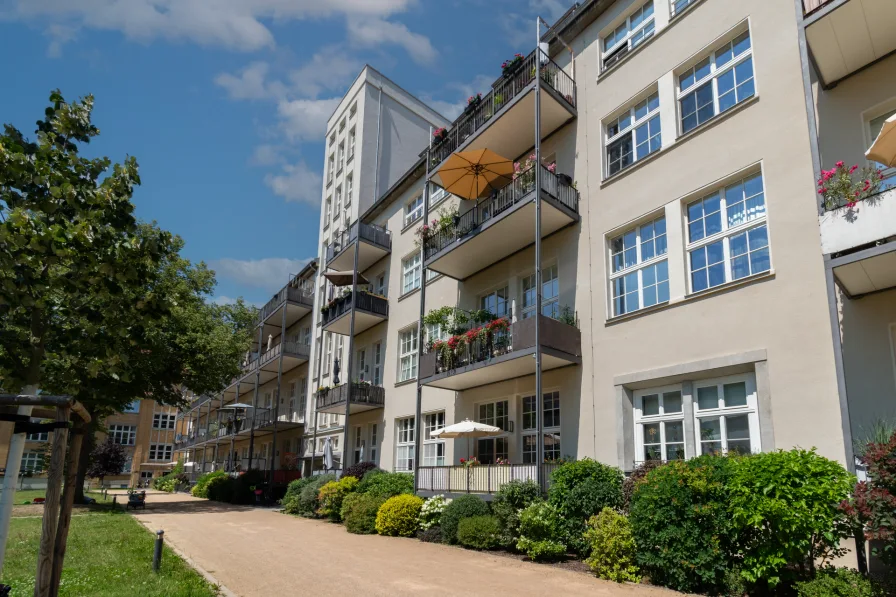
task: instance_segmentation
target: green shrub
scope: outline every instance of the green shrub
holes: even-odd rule
[[[311,477],[311,480],[301,488],[295,509],[297,514],[304,517],[315,517],[320,506],[318,498],[320,488],[327,483],[337,480],[335,474],[324,474]]]
[[[428,529],[418,531],[417,537],[423,542],[438,543],[442,543],[441,527],[435,526]]]
[[[636,466],[632,472],[624,479],[622,488],[623,500],[622,511],[627,514],[630,513],[631,502],[635,489],[646,477],[649,472],[655,468],[661,466],[664,462],[657,460],[648,460]]]
[[[224,476],[228,476],[226,472],[220,470],[202,474],[197,480],[196,484],[191,490],[191,496],[202,498],[208,498],[207,489],[208,484],[212,479]]]
[[[733,472],[734,459],[729,457],[701,456],[687,461],[674,461],[650,471],[634,491],[631,505],[630,524],[637,547],[636,561],[641,570],[649,575],[653,583],[684,592],[718,594],[728,585],[726,578],[732,568],[736,534],[728,510],[729,493],[727,484]]]
[[[884,597],[885,591],[855,570],[844,568],[825,568],[820,571],[814,580],[796,583],[796,593],[798,597]]]
[[[517,549],[526,554],[534,561],[556,559],[566,555],[566,545],[564,541],[564,531],[558,508],[549,503],[542,501],[538,501],[531,504],[520,513],[520,537],[516,545]]]
[[[342,478],[349,477],[354,477],[360,481],[368,472],[376,470],[381,471],[373,462],[360,462],[343,469]]]
[[[343,502],[346,496],[354,492],[359,484],[359,480],[353,476],[349,476],[340,479],[339,481],[332,481],[327,483],[320,488],[318,495],[319,504],[318,514],[325,516],[334,521],[338,522],[342,520],[341,514]]]
[[[854,516],[864,529],[865,539],[881,544],[872,548],[872,553],[891,569],[896,570],[896,518],[893,514],[896,509],[896,431],[891,431],[896,425],[896,420],[876,424],[875,440],[865,444],[860,451],[862,463],[867,466],[868,480],[856,485],[852,502],[841,505],[848,516]]]
[[[786,577],[792,577],[798,570],[812,570],[816,560],[824,561],[846,552],[839,546],[840,540],[852,536],[852,530],[848,517],[838,506],[848,498],[854,483],[854,477],[838,463],[818,455],[812,450],[795,449],[755,454],[739,460],[730,483],[730,510],[733,521],[741,534],[742,574],[750,583],[764,582],[773,588]]]
[[[584,537],[591,547],[589,556],[585,563],[599,578],[616,582],[640,582],[640,577],[635,560],[636,547],[627,517],[609,508],[604,508],[600,513],[590,519]]]
[[[457,531],[460,520],[475,516],[483,516],[491,514],[488,504],[476,495],[465,495],[451,501],[442,513],[441,520],[441,529],[443,542],[452,544],[457,542]]]
[[[377,514],[375,527],[378,535],[411,537],[416,534],[419,514],[423,504],[423,499],[413,495],[398,495],[387,499],[380,508]]]
[[[502,486],[495,495],[491,504],[492,511],[501,524],[501,544],[508,547],[515,545],[519,537],[519,513],[524,509],[542,497],[539,485],[535,482],[530,480],[526,481],[514,480]]]
[[[494,516],[489,515],[487,516],[478,516],[462,519],[459,523],[457,533],[457,539],[459,544],[465,547],[482,550],[492,549],[499,546],[500,526],[498,519]]]
[[[264,471],[254,469],[250,469],[236,476],[235,480],[231,502],[235,504],[251,504],[256,502],[255,489],[261,489],[265,481],[265,475]]]
[[[221,502],[229,502],[233,499],[235,480],[226,474],[226,475],[214,477],[207,482],[206,490],[208,499]]]
[[[573,550],[582,555],[587,555],[589,546],[583,537],[587,520],[607,507],[617,509],[622,506],[622,486],[624,474],[618,469],[587,458],[582,460],[565,463],[552,472],[549,493],[549,500],[558,510],[563,521],[562,525],[565,532],[565,541]]]
[[[347,531],[354,534],[376,534],[376,520],[378,511],[387,498],[354,492],[346,495],[342,503],[341,515]]]
[[[295,480],[289,483],[284,497],[279,501],[285,513],[294,515],[298,514],[299,504],[299,498],[304,487],[314,481],[314,477],[305,477]]]
[[[421,530],[427,530],[440,524],[442,514],[447,507],[451,500],[446,499],[444,496],[438,495],[426,499],[421,510],[419,521],[419,526]]]
[[[407,473],[389,473],[378,470],[374,470],[365,474],[363,479],[357,489],[358,492],[381,496],[387,498],[404,494],[414,494],[414,480],[412,475]]]

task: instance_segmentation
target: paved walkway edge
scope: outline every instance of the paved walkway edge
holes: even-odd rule
[[[189,557],[171,541],[166,541],[165,544],[169,548],[209,582],[216,586],[219,594],[224,597],[239,597],[227,588],[224,584]],[[143,526],[155,536],[155,530],[152,529],[149,524],[135,519],[140,524]]]

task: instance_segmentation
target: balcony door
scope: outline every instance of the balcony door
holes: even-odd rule
[[[510,430],[509,400],[502,400],[494,402],[477,405],[477,422],[498,427],[506,433]],[[494,464],[500,459],[506,461],[509,457],[509,438],[505,436],[482,438],[477,441],[477,451],[476,456],[481,464]]]
[[[358,372],[357,379],[360,381],[369,381],[367,355],[367,348],[365,347],[358,350],[357,357],[358,366],[357,370]]]
[[[371,381],[374,386],[382,386],[382,362],[383,358],[382,351],[382,342],[376,342],[372,347],[373,368]]]

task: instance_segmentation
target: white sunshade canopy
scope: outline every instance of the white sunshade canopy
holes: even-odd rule
[[[878,136],[866,153],[867,158],[882,164],[887,167],[891,167],[896,166],[896,113],[885,121]]]
[[[446,427],[440,430],[434,432],[430,435],[442,438],[449,438],[468,437],[470,438],[496,436],[504,432],[498,427],[472,421],[466,418],[464,421]]]
[[[253,408],[253,406],[249,404],[239,403],[231,404],[224,406],[222,406],[219,410],[242,409],[249,408]]]

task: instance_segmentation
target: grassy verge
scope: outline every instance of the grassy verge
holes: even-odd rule
[[[46,496],[46,492],[43,488],[38,490],[17,490],[15,493],[14,504],[21,504],[27,501],[29,502],[35,498],[41,498]],[[1,490],[0,494],[2,494]]]
[[[161,573],[155,574],[151,569],[154,536],[132,517],[117,510],[73,517],[60,589],[60,596],[118,597],[124,595],[138,595],[142,597],[211,597],[217,595],[216,589],[167,547],[163,555]],[[41,519],[12,519],[2,582],[13,586],[11,597],[27,597],[33,594],[41,527]]]

